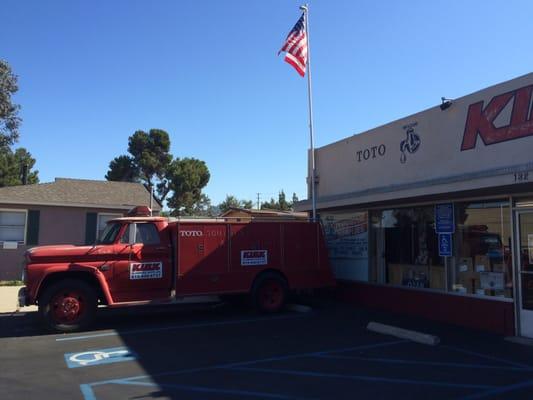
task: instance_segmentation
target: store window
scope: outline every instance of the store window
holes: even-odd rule
[[[0,242],[11,242],[24,243],[25,239],[26,211],[22,211],[0,210]]]
[[[456,247],[454,263],[452,270],[452,290],[457,292],[485,296],[512,297],[513,289],[511,249],[511,238],[509,208],[508,202],[489,202],[484,203],[459,203],[455,205],[456,221],[457,226],[455,235]]]
[[[446,290],[446,273],[444,257],[438,256],[438,238],[434,228],[434,207],[403,208],[378,211],[371,214],[372,231],[371,235],[373,243],[372,248],[373,260],[371,264],[375,270],[375,275],[379,276],[378,280],[392,285],[441,290]]]
[[[337,279],[360,281],[375,281],[375,278],[369,274],[368,250],[368,212],[331,212],[329,213],[322,213],[320,216],[324,229],[329,258],[331,266]]]

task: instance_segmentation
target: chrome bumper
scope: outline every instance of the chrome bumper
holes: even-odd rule
[[[18,303],[19,307],[24,307],[29,305],[29,302],[28,295],[26,287],[23,287],[19,289],[18,294]]]

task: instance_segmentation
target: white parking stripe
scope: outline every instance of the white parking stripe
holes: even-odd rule
[[[174,330],[198,328],[205,327],[230,325],[255,322],[302,318],[306,315],[299,314],[297,315],[289,315],[274,317],[269,317],[235,320],[215,322],[208,322],[183,325],[179,325],[154,328],[140,329],[117,332],[116,331],[103,333],[79,336],[72,336],[56,338],[57,342],[67,341],[82,340],[120,335],[121,336],[133,334],[149,333]]]

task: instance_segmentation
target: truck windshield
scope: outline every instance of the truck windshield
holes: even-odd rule
[[[121,223],[108,223],[102,232],[100,236],[97,241],[97,244],[113,244],[119,232],[121,227]]]

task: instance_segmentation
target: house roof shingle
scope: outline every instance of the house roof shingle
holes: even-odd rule
[[[150,206],[150,194],[142,184],[137,183],[60,178],[56,178],[54,182],[6,187],[0,188],[0,204],[22,204],[55,205],[78,207],[113,208],[127,209],[141,205]],[[159,203],[154,199],[151,206],[155,210],[161,210]]]

